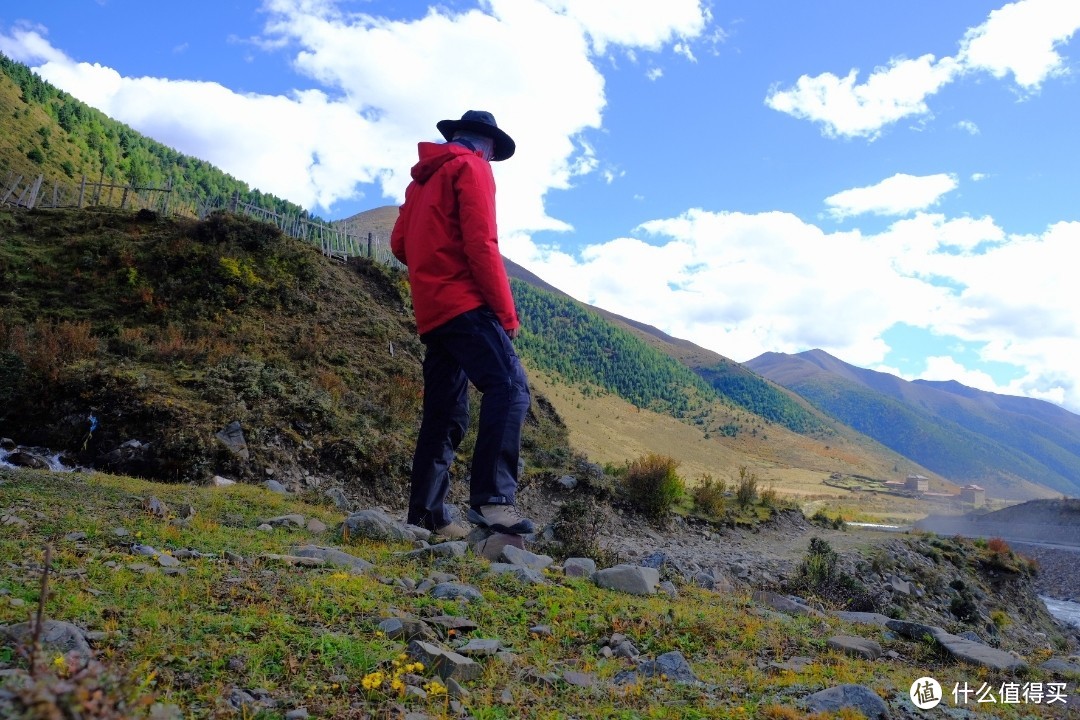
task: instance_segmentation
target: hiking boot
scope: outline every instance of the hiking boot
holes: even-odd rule
[[[515,505],[509,504],[490,504],[468,509],[467,517],[470,521],[494,531],[508,534],[521,535],[532,534],[535,530],[533,522],[522,515]]]
[[[461,540],[466,538],[469,534],[470,530],[462,525],[455,522],[451,522],[446,525],[433,531],[432,534],[434,538],[442,540]]]

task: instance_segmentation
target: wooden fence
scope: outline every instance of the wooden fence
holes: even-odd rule
[[[350,233],[344,222],[327,224],[298,216],[287,216],[240,200],[238,193],[228,200],[213,199],[194,204],[174,199],[171,179],[165,187],[137,187],[90,181],[84,176],[77,186],[53,182],[50,188],[41,174],[36,178],[28,178],[12,173],[0,188],[0,205],[29,209],[78,208],[101,206],[135,210],[148,209],[167,215],[204,218],[212,212],[223,209],[244,214],[275,225],[285,234],[314,244],[328,257],[344,261],[352,257],[363,257],[395,267],[404,267],[391,253],[388,239],[379,233],[369,232],[365,236]]]

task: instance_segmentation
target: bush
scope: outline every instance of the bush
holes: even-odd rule
[[[602,550],[599,543],[600,532],[605,523],[605,517],[599,502],[591,496],[581,496],[568,501],[558,510],[552,524],[555,538],[558,543],[557,553],[564,558],[575,557],[591,558],[599,562],[606,559],[607,552]]]
[[[807,553],[798,569],[796,577],[789,588],[797,593],[806,592],[833,606],[852,611],[875,611],[883,605],[884,598],[872,595],[860,581],[843,571],[839,565],[839,556],[826,541],[814,536],[810,541]]]
[[[736,487],[736,501],[741,508],[745,508],[753,504],[758,496],[758,479],[756,474],[749,472],[747,468],[744,466],[739,469],[739,478]]]
[[[692,491],[692,499],[696,510],[714,517],[722,516],[726,503],[724,495],[726,491],[726,483],[722,480],[716,480],[709,474],[702,474]]]
[[[622,485],[633,505],[647,516],[654,519],[662,519],[670,515],[675,505],[685,494],[684,482],[676,473],[677,461],[670,457],[654,453],[650,453],[628,464],[625,474],[621,479]]]

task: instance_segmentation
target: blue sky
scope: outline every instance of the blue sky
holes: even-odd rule
[[[955,380],[984,390],[1042,398],[1080,412],[1080,288],[1073,275],[1080,255],[1080,135],[1074,128],[1080,113],[1080,2],[1069,0],[986,1],[866,0],[452,0],[435,5],[403,0],[222,0],[212,3],[149,3],[130,0],[55,0],[0,9],[0,51],[33,67],[52,83],[159,141],[207,160],[251,184],[335,219],[401,200],[418,141],[438,139],[434,124],[470,108],[490,110],[519,144],[516,157],[496,165],[503,253],[572,295],[745,362],[765,351],[825,350],[848,362],[914,379]]]

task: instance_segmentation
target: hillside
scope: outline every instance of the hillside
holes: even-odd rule
[[[110,184],[122,188],[171,188],[169,200],[170,213],[194,216],[216,207],[223,207],[231,197],[294,218],[312,217],[302,207],[249,186],[201,159],[186,155],[141,134],[80,101],[38,77],[29,68],[0,54],[0,132],[0,198],[13,190],[9,205],[31,188],[36,177],[43,177],[41,192],[51,200],[54,193],[63,203],[76,204],[81,182]],[[84,197],[84,204],[114,204],[98,190]],[[121,193],[117,191],[115,203],[119,203]]]
[[[360,259],[346,266],[325,258],[313,247],[281,235],[275,227],[238,216],[216,214],[200,221],[102,210],[0,211],[0,398],[0,436],[65,452],[82,464],[163,480],[204,481],[216,474],[247,480],[273,478],[294,489],[341,481],[357,493],[399,494],[407,476],[419,413],[421,345],[417,339],[401,274]],[[540,397],[530,413],[526,444],[533,469],[558,466],[568,458],[565,431]]]
[[[975,483],[985,487],[991,495],[1005,498],[1023,499],[1080,493],[1080,417],[1043,401],[1005,396],[964,387],[957,383],[908,382],[891,375],[851,366],[817,349],[796,355],[767,353],[746,363],[749,368],[801,395],[815,407],[958,484]]]

